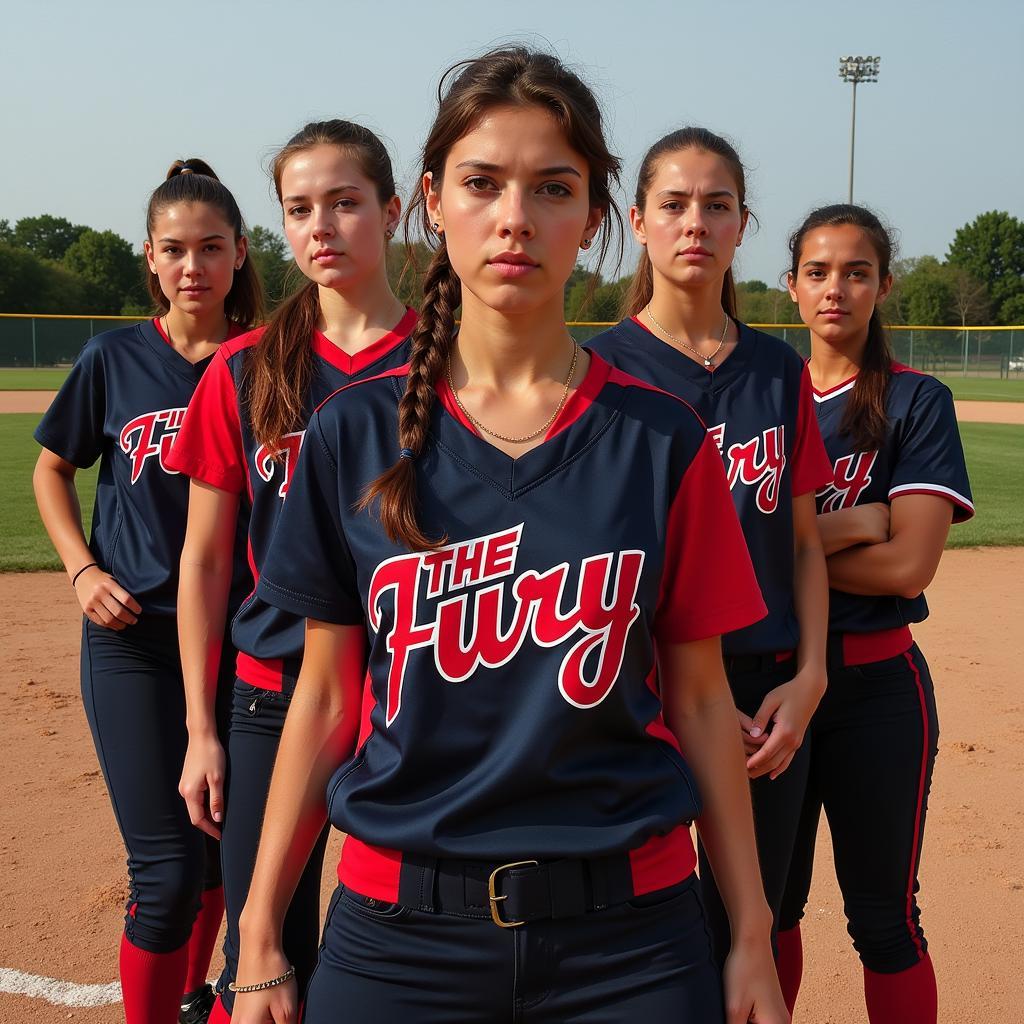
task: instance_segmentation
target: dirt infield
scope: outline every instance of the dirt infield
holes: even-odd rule
[[[984,1024],[1021,1019],[1024,990],[1019,961],[1024,915],[1024,686],[1021,681],[1020,581],[1024,576],[1024,549],[949,550],[929,595],[934,617],[915,631],[936,676],[942,730],[921,873],[923,919],[939,979],[941,1019],[959,1024]],[[106,984],[114,979],[125,889],[123,852],[95,760],[78,693],[78,610],[64,574],[0,575],[0,600],[8,611],[0,635],[0,657],[7,666],[0,688],[4,709],[3,752],[7,766],[0,803],[0,852],[6,865],[0,936],[0,967],[81,983]],[[814,882],[805,925],[806,974],[795,1020],[809,1024],[860,1024],[863,1020],[860,969],[846,935],[841,902],[831,869],[827,832],[819,840]],[[113,1024],[121,1019],[118,1007],[70,1008],[23,996],[0,994],[0,1020],[55,1024],[70,1019],[87,1024]],[[335,836],[325,875],[325,895],[329,891],[338,842]]]
[[[46,411],[56,394],[56,391],[0,391],[0,413],[42,413]]]
[[[959,422],[970,422],[1024,424],[1024,403],[1002,402],[956,401],[955,406]],[[0,413],[14,413],[45,412],[56,393],[51,391],[0,391]]]

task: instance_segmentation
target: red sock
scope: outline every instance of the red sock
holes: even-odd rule
[[[119,967],[126,1024],[176,1024],[187,966],[188,956],[187,945],[173,952],[161,954],[148,952],[134,945],[123,934],[120,950]]]
[[[921,961],[909,969],[893,974],[883,974],[864,969],[864,984],[869,1024],[937,1024],[937,994],[935,977],[930,957],[926,954]]]
[[[188,966],[184,989],[185,994],[193,993],[206,984],[211,960],[224,912],[224,896],[222,886],[203,892],[201,907],[194,923],[188,945]]]
[[[777,933],[777,950],[776,967],[783,996],[788,1009],[791,1015],[795,1006],[802,978],[803,956],[800,926],[798,924],[791,928]]]
[[[224,1006],[219,995],[218,995],[212,1007],[207,1024],[230,1024],[231,1017]]]

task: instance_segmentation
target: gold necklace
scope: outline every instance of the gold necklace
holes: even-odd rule
[[[577,362],[579,347],[573,339],[573,353],[568,374],[563,389],[561,397],[553,413],[539,429],[528,435],[521,437],[510,437],[497,432],[490,429],[468,411],[462,403],[454,386],[451,367],[451,351],[449,353],[446,365],[446,378],[453,397],[458,408],[474,426],[490,436],[508,443],[519,444],[531,441],[546,431],[555,420],[565,404]]]
[[[697,349],[673,335],[662,325],[655,318],[648,303],[646,310],[649,320],[674,343],[686,349],[696,355],[702,360],[705,367],[712,367],[716,365],[714,360],[725,344],[730,317],[726,314],[720,341],[714,352],[709,355],[705,355]]]

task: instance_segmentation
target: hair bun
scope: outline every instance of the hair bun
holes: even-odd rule
[[[209,164],[198,158],[191,158],[174,160],[167,172],[165,181],[186,174],[201,175],[220,180]]]

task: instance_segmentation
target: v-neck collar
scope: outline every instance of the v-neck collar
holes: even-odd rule
[[[135,325],[143,340],[168,369],[194,384],[200,379],[216,351],[194,363],[190,361],[175,349],[168,336],[157,322],[157,317]],[[233,336],[229,330],[228,340]]]
[[[620,326],[631,341],[650,354],[671,373],[704,390],[719,391],[745,372],[758,346],[757,333],[745,324],[735,320],[738,331],[738,340],[735,348],[723,362],[711,368],[706,368],[657,336],[634,315],[621,322]]]
[[[365,348],[351,355],[345,352],[332,342],[320,330],[314,330],[312,347],[314,352],[349,377],[355,376],[387,355],[411,333],[417,318],[417,312],[408,306],[406,312],[395,327]]]
[[[611,372],[610,365],[591,351],[591,363],[583,380],[561,410],[540,444],[514,459],[487,441],[459,408],[445,379],[441,378],[434,387],[439,400],[434,407],[431,433],[436,444],[478,476],[486,479],[511,499],[557,471],[576,452],[594,441],[605,429],[619,403],[605,404],[602,394]]]

